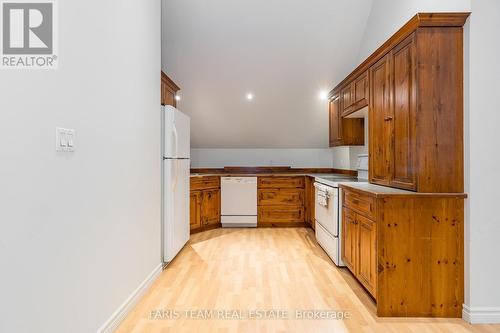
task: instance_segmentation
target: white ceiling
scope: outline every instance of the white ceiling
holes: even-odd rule
[[[358,54],[366,23],[371,8],[372,0],[167,0],[163,0],[162,68],[181,88],[182,99],[178,107],[191,116],[192,148],[320,148],[328,146],[328,116],[326,102],[319,99],[318,95],[321,90],[330,90],[358,64]],[[245,100],[247,92],[252,92],[256,97],[251,101]]]

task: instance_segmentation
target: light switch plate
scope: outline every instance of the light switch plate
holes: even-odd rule
[[[75,130],[73,129],[69,129],[56,127],[56,137],[55,139],[56,151],[63,152],[73,152],[75,149]]]

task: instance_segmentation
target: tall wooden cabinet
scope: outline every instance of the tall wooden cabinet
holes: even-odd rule
[[[370,181],[377,184],[421,192],[463,192],[463,155],[462,60],[462,27],[419,28],[400,42],[370,68],[369,140],[370,164]]]
[[[463,298],[463,209],[464,205],[463,140],[463,26],[470,13],[420,13],[415,16],[342,81],[330,94],[330,142],[340,145],[346,144],[339,138],[345,137],[344,120],[352,116],[356,109],[368,100],[369,146],[369,185],[343,185],[342,230],[342,258],[349,270],[377,301],[377,315],[382,316],[412,316],[461,317]],[[369,89],[364,91],[365,102],[359,102],[362,98],[363,77]]]
[[[356,131],[349,131],[346,123],[361,106],[368,105],[369,131],[369,181],[376,184],[419,192],[459,193],[464,191],[463,180],[463,25],[470,13],[419,13],[398,31],[339,84],[330,94],[329,110],[330,118],[330,146],[351,145]]]

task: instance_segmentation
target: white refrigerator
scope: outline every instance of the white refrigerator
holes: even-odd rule
[[[162,193],[162,199],[163,203],[162,212],[162,260],[165,264],[171,261],[188,241],[190,236],[189,199],[190,173],[190,118],[172,106],[163,106],[162,109],[162,149],[163,153],[162,164],[162,176],[163,180]]]

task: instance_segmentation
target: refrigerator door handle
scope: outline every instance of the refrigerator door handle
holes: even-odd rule
[[[177,158],[178,156],[178,133],[175,125],[174,123],[172,128],[173,138],[173,148],[172,153],[173,151],[173,156],[171,157]]]

